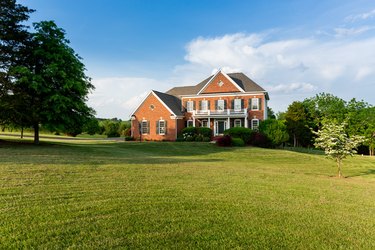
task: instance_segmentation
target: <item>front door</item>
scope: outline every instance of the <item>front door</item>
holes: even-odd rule
[[[227,121],[221,120],[217,120],[215,126],[216,124],[216,135],[222,135],[224,131],[225,129],[226,131],[226,125]]]

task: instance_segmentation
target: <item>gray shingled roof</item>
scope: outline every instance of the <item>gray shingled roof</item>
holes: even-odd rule
[[[160,92],[153,90],[153,91],[164,103],[166,105],[171,109],[174,114],[178,116],[182,116],[183,115],[182,111],[181,100],[175,96],[168,94]]]
[[[245,75],[246,74],[240,73],[230,73],[228,74],[227,74],[234,82],[246,92],[255,92],[259,91],[264,92],[265,90]],[[189,86],[175,87],[171,89],[166,92],[167,94],[176,96],[189,95],[193,95],[198,93],[207,83],[213,76],[212,74],[211,76],[204,80],[200,83],[194,86]]]

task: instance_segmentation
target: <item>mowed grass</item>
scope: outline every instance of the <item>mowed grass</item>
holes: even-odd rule
[[[135,248],[140,249],[185,249],[189,248],[218,249],[265,249],[375,249],[375,158],[357,156],[344,161],[344,179],[334,178],[336,171],[334,162],[321,155],[249,147],[243,148],[220,148],[208,143],[102,142],[46,142],[39,146],[0,141],[0,249],[30,248],[54,249],[58,248],[83,249]]]

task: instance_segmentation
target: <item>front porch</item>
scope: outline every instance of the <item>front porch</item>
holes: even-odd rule
[[[214,136],[221,135],[223,135],[224,131],[230,128],[235,127],[244,127],[248,128],[248,121],[247,117],[225,117],[213,118],[209,117],[197,118],[193,117],[191,121],[191,122],[190,126],[199,127],[208,127],[212,129]]]

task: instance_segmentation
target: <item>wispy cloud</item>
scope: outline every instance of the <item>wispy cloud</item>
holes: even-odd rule
[[[360,20],[364,20],[375,17],[375,9],[372,10],[367,12],[366,12],[358,14],[348,16],[347,18],[346,16],[346,21],[351,22],[357,21]]]
[[[363,27],[351,28],[336,28],[334,29],[336,38],[340,38],[349,36],[353,36],[362,34],[370,30],[374,29],[374,27],[370,26],[361,26]]]
[[[274,93],[292,93],[299,92],[306,93],[310,93],[316,90],[318,88],[313,85],[314,84],[306,83],[291,83],[287,84],[279,84],[272,86],[265,86],[269,92]]]

